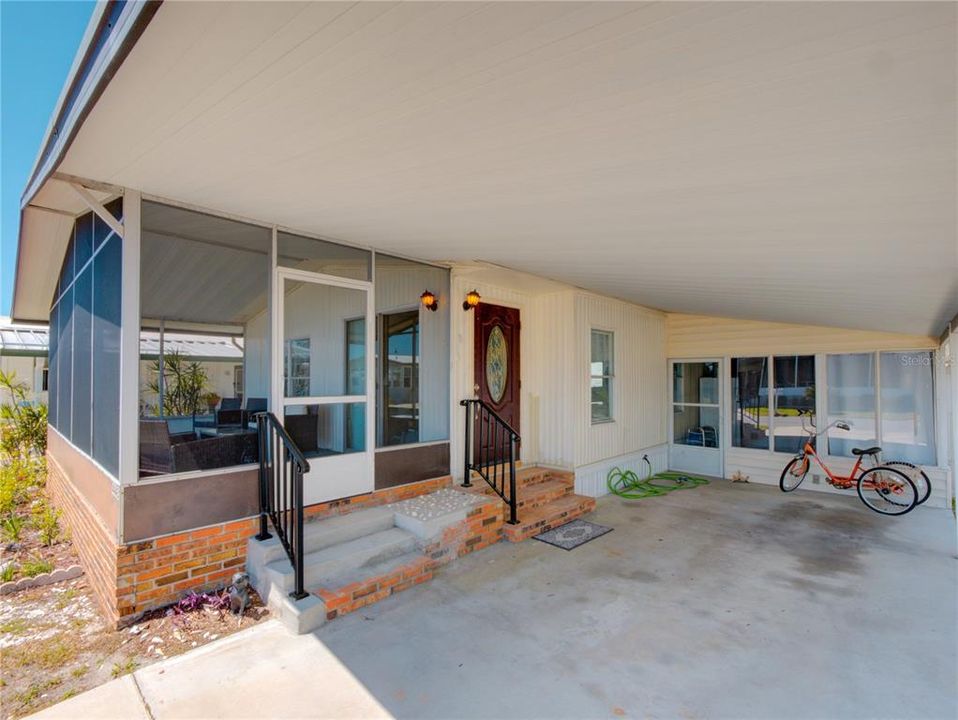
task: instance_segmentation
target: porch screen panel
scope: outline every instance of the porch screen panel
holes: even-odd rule
[[[49,330],[48,385],[49,423],[81,451],[94,458],[109,472],[116,475],[118,471],[118,459],[120,278],[122,245],[120,238],[91,212],[77,218],[61,268],[56,295],[50,311]],[[122,216],[122,198],[117,199],[105,205],[119,220]]]
[[[58,327],[59,335],[58,372],[59,376],[58,389],[58,429],[67,439],[72,441],[72,383],[73,361],[73,319],[74,309],[73,286],[71,283],[60,298]]]
[[[93,262],[94,296],[92,326],[92,346],[93,360],[92,391],[93,417],[92,440],[93,456],[103,467],[116,476],[118,472],[119,424],[120,329],[122,240],[114,234],[96,255]]]
[[[267,310],[272,232],[267,228],[215,215],[144,200],[141,207],[140,302],[140,417],[138,426],[140,477],[185,473],[254,464],[259,460],[254,417],[267,409],[270,335]],[[244,369],[237,386],[235,371],[237,364]]]
[[[72,403],[71,435],[74,445],[87,454],[91,454],[92,368],[91,317],[93,284],[91,267],[77,275],[74,288]]]
[[[50,313],[48,339],[48,422],[51,427],[57,428],[57,377],[58,335],[57,328],[58,304],[53,304]]]

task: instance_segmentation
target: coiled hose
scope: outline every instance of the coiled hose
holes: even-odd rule
[[[644,456],[648,471],[645,479],[640,479],[633,470],[623,470],[617,467],[612,468],[607,475],[607,486],[611,494],[627,499],[641,499],[664,495],[675,490],[686,489],[708,484],[708,479],[675,472],[667,471],[653,475],[650,461]]]

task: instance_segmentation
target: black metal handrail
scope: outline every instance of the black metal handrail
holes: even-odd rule
[[[460,402],[466,413],[464,448],[464,476],[463,487],[471,487],[471,476],[473,471],[483,478],[510,508],[509,524],[518,524],[517,510],[516,473],[515,461],[517,445],[520,441],[520,435],[487,403],[480,399],[465,399]]]
[[[267,531],[270,520],[294,569],[295,587],[290,596],[297,600],[309,596],[304,587],[304,504],[303,477],[309,470],[310,464],[274,414],[268,412],[256,414],[259,448],[260,533],[255,537],[261,541],[273,536]]]

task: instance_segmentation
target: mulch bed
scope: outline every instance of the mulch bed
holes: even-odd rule
[[[5,718],[21,717],[142,667],[179,654],[251,626],[268,617],[269,613],[254,591],[245,615],[241,618],[229,613],[205,607],[178,614],[167,608],[151,611],[135,625],[118,631],[109,626],[99,614],[87,580],[84,576],[76,579],[0,597],[0,704]],[[76,561],[69,543],[58,543],[69,547],[58,549],[69,565]]]

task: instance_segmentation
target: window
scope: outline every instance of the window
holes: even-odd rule
[[[887,352],[881,354],[879,371],[881,443],[884,457],[925,465],[936,463],[935,441],[934,374],[933,352]]]
[[[447,440],[449,436],[450,380],[449,346],[450,312],[459,310],[450,298],[449,270],[392,256],[375,253],[376,412],[375,425],[376,446],[382,448],[424,442]],[[435,293],[439,303],[436,312],[423,309],[419,297],[425,289]]]
[[[381,359],[382,427],[381,445],[386,446],[416,442],[418,438],[420,405],[419,399],[420,327],[419,310],[381,315],[381,332],[386,350]]]
[[[614,376],[614,337],[612,332],[592,329],[591,334],[590,386],[591,423],[609,422],[613,419],[612,408],[612,399],[613,393],[612,384]]]
[[[284,356],[285,370],[284,377],[286,397],[304,397],[309,396],[310,390],[310,338],[305,338],[285,340]]]
[[[846,422],[850,427],[849,431],[833,429],[828,432],[828,451],[829,455],[852,457],[851,448],[877,445],[876,392],[876,378],[875,357],[873,353],[859,353],[857,354],[829,355],[827,359],[828,407],[828,424],[838,421]]]
[[[769,414],[768,410],[769,388],[768,358],[764,357],[746,357],[744,358],[732,358],[731,362],[732,428],[732,445],[736,447],[756,449],[769,449]]]
[[[49,369],[45,364],[42,370],[41,390],[44,392],[47,392],[49,388]]]
[[[233,369],[233,396],[242,399],[244,392],[244,365],[235,365]]]
[[[804,422],[814,421],[816,396],[815,391],[815,358],[811,355],[803,356],[780,356],[773,358],[773,405],[774,417],[772,422],[774,450],[778,452],[798,453],[804,444],[806,435],[803,431],[803,416],[809,417]]]
[[[714,448],[720,447],[720,420],[718,362],[675,362],[672,367],[673,381],[672,415],[673,419],[673,444]]]

